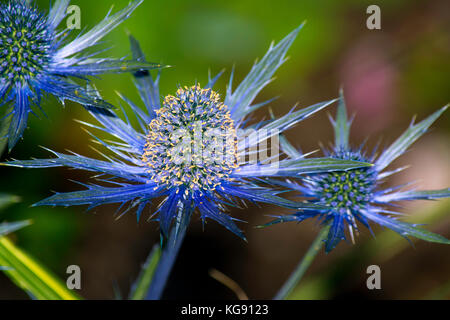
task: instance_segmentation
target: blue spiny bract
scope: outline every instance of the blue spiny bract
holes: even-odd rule
[[[66,16],[69,0],[55,0],[53,6],[47,15],[40,11],[33,5],[24,0],[10,0],[5,3],[0,4],[0,106],[12,101],[12,107],[8,109],[7,115],[10,119],[7,137],[10,151],[21,137],[27,126],[28,114],[33,111],[32,107],[41,108],[40,103],[42,94],[46,93],[56,96],[62,102],[67,99],[88,106],[95,106],[99,108],[113,108],[110,104],[96,97],[86,88],[85,84],[79,85],[70,79],[75,78],[85,81],[87,77],[105,73],[120,73],[145,69],[161,68],[160,65],[133,61],[106,59],[94,59],[98,52],[86,52],[86,50],[98,44],[99,40],[130,16],[130,15],[143,0],[137,0],[132,2],[124,9],[112,15],[108,15],[105,19],[88,32],[79,35],[72,41],[66,41],[69,32],[61,32],[56,29]]]
[[[233,91],[231,82],[223,99],[212,89],[219,75],[209,81],[203,89],[200,85],[179,88],[174,96],[167,96],[161,104],[159,90],[159,74],[155,80],[148,72],[134,72],[136,84],[146,111],[122,95],[141,125],[137,128],[117,116],[115,112],[103,109],[90,112],[101,125],[85,124],[91,127],[102,130],[115,137],[118,141],[96,139],[114,156],[106,156],[106,160],[98,160],[76,155],[70,155],[54,152],[55,158],[26,161],[10,161],[6,165],[29,168],[59,167],[63,166],[97,172],[96,177],[105,176],[102,181],[113,186],[94,184],[87,185],[87,190],[56,194],[36,205],[61,206],[88,205],[92,208],[105,204],[118,203],[121,215],[134,208],[139,219],[145,208],[158,198],[163,199],[154,215],[159,222],[162,234],[167,237],[173,221],[177,223],[177,231],[180,224],[186,227],[194,210],[199,211],[202,221],[209,219],[215,220],[240,237],[244,236],[227,212],[227,205],[239,206],[245,201],[273,204],[299,210],[318,209],[318,205],[286,200],[278,196],[278,192],[269,186],[260,186],[261,178],[269,176],[297,176],[299,172],[307,173],[354,169],[368,165],[360,162],[332,159],[297,159],[277,162],[277,170],[270,164],[258,162],[254,163],[239,163],[248,150],[257,149],[260,139],[268,139],[291,127],[334,102],[328,101],[289,113],[272,121],[261,122],[252,127],[247,126],[246,116],[264,104],[251,104],[259,92],[269,83],[278,67],[285,61],[286,53],[301,28],[297,28],[275,46],[271,46],[265,56],[257,63],[239,86]],[[133,58],[146,61],[137,41],[130,36]],[[246,129],[253,129],[257,138],[244,142]],[[270,133],[261,138],[259,132]]]
[[[450,188],[431,191],[395,191],[401,187],[389,188],[381,188],[385,178],[404,169],[404,168],[383,172],[387,166],[406,151],[410,145],[416,141],[447,108],[447,106],[436,112],[418,124],[414,124],[397,140],[378,157],[373,153],[369,155],[362,151],[362,147],[357,149],[352,149],[349,143],[349,134],[351,121],[347,119],[346,107],[342,95],[336,119],[332,121],[335,131],[335,145],[331,151],[324,150],[327,156],[337,159],[359,161],[373,164],[373,166],[354,169],[343,172],[334,172],[319,174],[305,175],[302,179],[302,185],[291,180],[280,184],[293,190],[298,191],[312,203],[327,208],[314,211],[296,213],[279,217],[267,225],[292,221],[300,222],[309,218],[317,218],[330,227],[326,241],[325,250],[329,253],[341,240],[345,240],[345,226],[354,241],[354,231],[358,231],[358,222],[370,229],[370,221],[391,229],[405,237],[412,236],[428,241],[449,244],[450,241],[441,236],[396,219],[390,215],[396,216],[401,214],[393,210],[394,202],[406,200],[445,198],[450,196]],[[285,148],[292,158],[298,157],[299,153],[286,141]]]

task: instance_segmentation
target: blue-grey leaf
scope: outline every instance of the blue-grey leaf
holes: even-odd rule
[[[143,62],[132,60],[113,60],[107,59],[105,60],[94,61],[90,63],[85,63],[67,67],[59,67],[57,72],[62,73],[67,72],[85,75],[92,75],[108,73],[116,73],[137,72],[143,70],[148,70],[159,69],[169,67],[157,63],[153,63]]]
[[[19,221],[21,222],[5,223],[0,224],[0,236],[3,236],[16,231],[25,227],[31,224],[31,221]]]
[[[55,0],[49,14],[47,22],[52,26],[53,30],[54,29],[59,25],[66,15],[67,13],[67,9],[70,3],[70,0]]]
[[[428,129],[441,115],[448,107],[450,105],[446,105],[446,106],[437,111],[419,123],[416,124],[412,123],[410,127],[386,150],[382,154],[377,160],[376,165],[377,170],[380,171],[387,167],[394,160],[405,152],[411,144],[412,144],[425,133]]]
[[[312,203],[307,202],[303,202],[293,201],[279,197],[275,195],[273,190],[256,189],[252,189],[232,187],[225,187],[226,193],[237,197],[243,199],[247,199],[255,202],[259,202],[272,204],[283,207],[298,210],[315,210],[328,209],[326,207]]]
[[[450,240],[449,240],[442,236],[408,223],[397,220],[376,213],[374,212],[368,211],[364,213],[367,218],[375,222],[396,232],[405,237],[412,236],[426,241],[431,242],[446,244],[450,244]]]
[[[351,121],[348,120],[346,106],[343,93],[341,89],[339,103],[335,121],[333,123],[335,134],[335,147],[339,147],[343,149],[349,149],[349,137]]]
[[[88,204],[92,207],[102,204],[123,203],[139,198],[146,197],[153,197],[159,195],[160,191],[154,189],[155,185],[150,184],[146,185],[138,184],[140,185],[126,185],[123,187],[113,187],[111,188],[94,185],[90,185],[88,190],[79,191],[64,193],[58,193],[48,198],[38,202],[33,206],[63,206],[84,205]]]
[[[121,23],[125,20],[130,17],[131,13],[144,1],[142,0],[133,0],[127,7],[116,13],[110,16],[109,15],[102,21],[93,28],[86,33],[78,37],[74,40],[58,51],[57,55],[57,59],[61,59],[66,58],[82,50],[92,46],[98,43],[98,41],[106,35]]]
[[[281,151],[282,151],[288,156],[293,159],[300,158],[303,154],[293,146],[285,136],[284,134],[280,134],[279,138],[280,146]],[[271,109],[270,111],[269,109],[272,120],[276,119]]]
[[[108,174],[128,179],[134,175],[138,179],[138,174],[144,174],[145,172],[144,168],[130,165],[123,163],[97,160],[85,157],[77,154],[73,155],[68,155],[48,150],[57,156],[57,158],[50,159],[20,160],[15,160],[4,163],[0,163],[0,165],[23,168],[31,168],[35,169],[40,168],[62,167],[63,166]]]
[[[238,142],[238,150],[241,151],[251,147],[256,146],[260,143],[274,136],[276,136],[317,112],[329,106],[337,100],[331,100],[323,102],[295,111],[289,113],[281,117],[271,121],[267,124],[261,127],[257,132],[259,134],[252,134],[245,136],[245,138]]]
[[[388,194],[376,196],[375,201],[379,203],[388,203],[393,201],[414,200],[430,200],[450,197],[450,187],[445,189],[436,190],[414,191],[409,191],[399,192]]]
[[[290,176],[295,177],[304,174],[319,173],[335,171],[344,171],[364,167],[372,166],[372,164],[361,162],[328,158],[314,158],[308,159],[300,158],[302,159],[286,160],[281,160],[278,164],[258,165],[248,165],[242,167],[234,174],[238,176],[247,176],[251,177],[260,176]]]
[[[150,118],[152,118],[156,115],[154,111],[160,108],[159,84],[160,72],[154,81],[151,75],[148,71],[141,71],[134,74],[134,75],[141,99],[142,99],[148,111]],[[133,58],[139,61],[147,61],[138,41],[134,37],[130,35],[129,38]]]

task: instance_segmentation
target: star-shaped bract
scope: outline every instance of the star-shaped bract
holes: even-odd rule
[[[310,218],[317,218],[325,225],[330,225],[328,236],[325,246],[326,252],[330,252],[340,241],[345,239],[345,229],[347,228],[352,240],[359,223],[370,229],[369,221],[391,229],[404,237],[413,236],[427,241],[450,244],[450,241],[441,236],[418,227],[398,220],[400,213],[396,211],[398,207],[397,202],[424,199],[429,200],[450,197],[450,189],[427,191],[410,190],[406,191],[397,191],[405,185],[389,188],[383,188],[384,179],[404,169],[400,168],[386,171],[387,167],[407,150],[411,144],[424,134],[436,119],[446,110],[448,105],[437,111],[424,120],[416,124],[412,123],[408,130],[404,133],[389,147],[377,157],[375,151],[370,154],[365,153],[362,146],[356,149],[352,148],[349,142],[349,135],[351,123],[347,118],[346,106],[342,94],[335,121],[331,119],[335,134],[335,144],[331,151],[324,150],[326,155],[336,159],[352,160],[372,163],[373,167],[360,168],[343,172],[333,172],[322,174],[304,175],[301,185],[291,180],[280,184],[299,193],[308,199],[309,203],[327,207],[325,209],[303,212],[278,217],[268,225],[293,221],[300,222]],[[286,141],[285,149],[294,159],[300,154]]]
[[[130,16],[133,11],[141,4],[143,0],[132,1],[127,7],[114,14],[108,14],[105,19],[88,31],[80,34],[72,41],[68,42],[66,39],[71,30],[57,30],[58,26],[66,16],[70,0],[56,0],[47,15],[38,10],[35,6],[24,0],[9,0],[0,5],[0,105],[12,102],[11,111],[5,116],[9,118],[9,128],[7,134],[9,150],[13,148],[26,130],[29,112],[33,112],[32,107],[41,108],[40,104],[43,93],[54,95],[62,102],[67,99],[87,106],[94,105],[98,108],[112,108],[110,104],[94,96],[86,87],[78,84],[71,79],[75,78],[85,80],[89,77],[105,73],[120,73],[145,69],[161,68],[160,65],[121,59],[100,59],[94,58],[100,51],[88,53],[87,49],[94,47],[102,38]]]

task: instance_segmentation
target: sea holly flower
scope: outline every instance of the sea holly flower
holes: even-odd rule
[[[267,159],[270,163],[251,162],[245,157],[247,150],[255,150],[259,143],[296,124],[334,102],[328,101],[292,112],[276,120],[249,126],[245,120],[248,114],[263,104],[252,105],[253,100],[270,80],[277,69],[285,60],[286,53],[299,32],[300,26],[275,46],[271,46],[261,61],[255,64],[243,82],[233,91],[231,81],[224,99],[212,88],[220,74],[214,78],[203,88],[199,84],[179,88],[174,95],[167,96],[161,103],[159,99],[160,72],[154,79],[147,70],[135,72],[134,77],[146,111],[122,95],[140,124],[139,128],[133,127],[128,120],[123,120],[112,111],[103,109],[91,113],[101,125],[85,124],[91,127],[105,131],[120,141],[112,142],[96,138],[98,142],[109,150],[115,157],[107,156],[105,160],[95,160],[75,154],[71,155],[54,152],[56,158],[25,161],[11,161],[5,165],[28,168],[67,167],[92,171],[109,177],[102,181],[113,185],[105,186],[97,184],[87,185],[87,190],[65,193],[58,193],[36,204],[52,206],[88,205],[93,208],[103,204],[118,203],[122,214],[134,208],[139,219],[145,208],[157,198],[163,199],[153,217],[160,222],[162,234],[168,238],[171,224],[176,221],[177,229],[184,230],[193,212],[197,209],[204,223],[207,219],[215,220],[240,237],[245,237],[226,211],[227,205],[238,206],[243,201],[268,203],[301,210],[317,209],[317,205],[285,200],[270,188],[258,186],[259,177],[284,175],[349,169],[367,165],[358,162],[335,159],[304,159],[277,161],[276,166],[271,163],[272,155]],[[140,61],[146,61],[137,41],[130,36],[133,57]],[[245,137],[243,129],[252,130],[253,134]]]
[[[398,191],[406,185],[382,188],[384,179],[406,168],[400,168],[386,171],[387,167],[400,156],[419,138],[424,134],[433,123],[449,106],[443,107],[424,120],[416,124],[412,122],[411,126],[389,147],[376,157],[376,149],[369,154],[363,150],[363,146],[353,149],[349,142],[349,134],[352,121],[347,119],[347,113],[343,95],[338,108],[336,119],[330,119],[334,128],[335,136],[335,144],[331,151],[323,150],[326,155],[333,158],[373,163],[372,167],[359,168],[342,172],[335,172],[303,175],[301,184],[291,181],[284,182],[280,184],[298,192],[312,203],[326,207],[326,209],[304,212],[300,212],[279,217],[267,225],[293,221],[300,222],[310,218],[317,218],[325,225],[330,226],[325,245],[326,252],[330,252],[342,240],[346,239],[345,228],[354,242],[354,232],[358,230],[358,223],[368,228],[371,232],[369,222],[373,222],[393,230],[406,238],[412,236],[428,241],[449,244],[450,241],[439,235],[435,234],[411,224],[400,221],[397,217],[402,214],[397,211],[399,201],[419,200],[424,199],[429,200],[450,197],[450,189],[427,191],[418,191],[414,190]],[[298,157],[299,153],[285,140],[285,150],[292,157]]]
[[[71,78],[83,79],[87,77],[107,73],[120,73],[138,70],[142,68],[152,69],[161,67],[157,65],[133,61],[106,59],[94,59],[98,52],[86,52],[86,50],[95,46],[102,38],[130,16],[133,11],[141,4],[143,0],[132,1],[127,7],[112,15],[108,14],[106,18],[90,30],[77,36],[73,41],[66,41],[69,30],[56,30],[66,15],[69,0],[55,0],[53,6],[46,15],[28,1],[22,0],[9,0],[0,5],[0,105],[12,102],[12,108],[7,116],[11,116],[7,137],[10,150],[15,146],[26,128],[29,113],[33,112],[32,107],[42,110],[40,104],[43,93],[54,95],[63,103],[66,99],[77,102],[83,105],[94,105],[98,108],[112,108],[110,104],[92,95],[86,87],[76,84]]]

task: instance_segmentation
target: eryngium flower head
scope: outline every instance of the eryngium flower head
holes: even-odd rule
[[[53,47],[52,43],[56,33],[48,27],[47,20],[36,8],[26,6],[24,3],[18,2],[14,4],[10,2],[7,4],[2,4],[0,8],[2,15],[0,18],[0,42],[1,48],[0,57],[2,62],[0,66],[0,77],[3,79],[8,79],[12,82],[24,82],[36,77],[38,73],[48,66]]]
[[[87,125],[107,132],[120,140],[120,142],[98,141],[115,155],[104,161],[96,160],[77,155],[55,153],[56,158],[26,161],[11,161],[7,165],[31,168],[56,167],[63,166],[92,171],[109,176],[107,181],[115,186],[88,185],[88,190],[57,194],[38,203],[38,205],[65,206],[88,204],[92,208],[102,204],[119,203],[123,213],[135,207],[139,219],[145,207],[157,198],[163,199],[155,215],[160,224],[162,233],[167,236],[172,222],[187,224],[192,213],[197,208],[203,221],[213,219],[241,237],[244,236],[226,212],[226,204],[237,206],[241,204],[236,200],[268,203],[301,210],[318,209],[317,205],[292,202],[279,197],[270,187],[261,187],[256,184],[262,177],[296,175],[300,173],[325,172],[360,167],[366,165],[358,162],[329,159],[304,159],[272,161],[277,155],[271,155],[264,164],[261,160],[253,162],[245,157],[248,150],[258,150],[259,142],[268,140],[335,101],[330,101],[292,112],[278,119],[246,128],[253,133],[246,136],[244,118],[263,104],[252,105],[252,101],[268,82],[285,59],[285,54],[301,28],[298,28],[269,50],[260,62],[256,64],[240,85],[232,93],[231,80],[224,101],[212,88],[220,74],[203,87],[199,85],[179,88],[175,95],[166,96],[161,106],[159,99],[159,76],[154,80],[148,72],[138,72],[134,74],[139,91],[147,113],[125,97],[121,97],[131,107],[141,126],[136,130],[128,121],[124,121],[108,110],[91,113],[100,122],[101,126]],[[143,61],[144,57],[136,40],[131,37],[132,51],[135,58]]]
[[[202,192],[202,190],[212,191],[224,181],[230,181],[230,175],[237,166],[237,146],[235,125],[227,106],[222,103],[218,94],[211,89],[202,89],[198,84],[189,88],[180,88],[174,96],[169,95],[164,100],[162,108],[155,111],[156,115],[149,125],[149,130],[142,160],[148,168],[148,172],[155,183],[171,186],[185,186],[185,192]],[[199,141],[198,150],[193,150],[188,155],[190,159],[185,159],[183,150],[191,150],[191,143],[195,143],[196,136],[202,137]],[[206,136],[212,138],[205,141]],[[209,145],[207,149],[205,145],[206,141]],[[213,151],[206,154],[208,150]]]
[[[342,240],[346,240],[345,229],[346,227],[353,242],[354,238],[354,231],[358,231],[358,222],[370,230],[370,221],[391,229],[404,237],[413,236],[427,241],[443,243],[450,243],[447,239],[410,224],[398,220],[392,216],[401,215],[391,207],[396,207],[395,202],[406,200],[431,199],[450,197],[450,189],[427,191],[395,191],[403,187],[385,188],[381,187],[385,178],[404,169],[400,168],[389,171],[384,171],[392,162],[406,151],[410,145],[416,141],[447,108],[446,106],[419,123],[411,125],[407,131],[379,156],[375,156],[376,150],[369,154],[363,151],[361,147],[354,150],[349,143],[349,134],[351,122],[347,118],[346,108],[342,95],[336,119],[331,119],[335,132],[335,144],[331,151],[324,150],[326,155],[336,159],[354,160],[373,164],[373,166],[354,169],[343,172],[332,172],[307,175],[302,178],[302,185],[289,181],[281,184],[299,192],[303,196],[307,197],[311,203],[326,207],[326,209],[306,212],[299,212],[291,215],[279,216],[268,225],[292,221],[300,222],[309,218],[317,218],[325,225],[331,225],[326,242],[325,249],[328,253]],[[291,145],[289,145],[292,157],[298,156]]]
[[[27,125],[28,114],[32,111],[32,105],[40,109],[40,101],[43,93],[53,94],[63,102],[67,99],[86,105],[95,105],[99,108],[109,108],[113,106],[94,96],[84,87],[70,81],[70,77],[81,79],[91,76],[109,72],[116,73],[137,70],[144,68],[154,68],[160,66],[153,64],[145,64],[134,61],[103,59],[92,59],[95,53],[85,53],[86,49],[90,48],[97,44],[99,40],[123,21],[130,16],[131,13],[143,0],[134,1],[125,8],[113,15],[109,15],[99,24],[86,33],[78,35],[76,39],[70,42],[64,40],[70,32],[58,32],[57,27],[65,17],[70,0],[56,0],[47,16],[34,6],[23,0],[11,0],[0,4],[0,105],[13,101],[13,106],[7,116],[11,116],[8,133],[10,151],[21,137]]]

